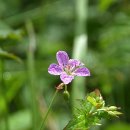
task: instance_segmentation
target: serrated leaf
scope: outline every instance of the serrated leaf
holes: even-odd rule
[[[87,130],[91,127],[97,125],[101,125],[100,122],[102,118],[107,118],[108,116],[109,115],[118,117],[119,113],[120,115],[121,113],[117,111],[115,111],[115,108],[119,109],[118,108],[114,106],[107,107],[103,106],[105,105],[105,102],[102,97],[101,94],[97,94],[95,91],[91,93],[83,100],[80,100],[80,107],[76,109],[75,113],[73,117],[69,122],[65,128],[64,130]],[[111,111],[108,109],[111,108]],[[114,107],[114,111],[112,111],[113,109]]]
[[[92,97],[89,96],[88,95],[87,100],[95,106],[97,105],[96,100]]]

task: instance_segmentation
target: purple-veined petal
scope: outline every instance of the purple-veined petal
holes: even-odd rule
[[[68,64],[70,67],[71,72],[73,72],[78,68],[84,66],[84,64],[78,60],[76,59],[70,59]]]
[[[48,72],[53,75],[60,75],[62,73],[62,69],[59,65],[55,64],[51,64],[48,69]]]
[[[70,59],[68,63],[72,68],[80,66],[81,66],[85,65],[79,61],[80,60],[74,59]]]
[[[64,84],[69,84],[74,78],[74,76],[70,75],[65,74],[67,73],[62,73],[60,76],[60,77]]]
[[[64,51],[58,51],[56,55],[57,60],[60,66],[63,67],[68,64],[69,59],[68,54]]]
[[[85,67],[81,68],[79,68],[74,71],[74,74],[77,76],[90,76],[90,71]]]

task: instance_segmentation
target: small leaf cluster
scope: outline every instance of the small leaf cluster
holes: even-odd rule
[[[118,108],[115,106],[108,106],[110,107],[105,106],[105,102],[102,97],[99,91],[100,90],[94,90],[96,91],[89,93],[91,94],[88,94],[84,100],[80,100],[80,107],[78,108],[76,108],[75,114],[73,116],[72,120],[70,120],[70,121],[64,130],[87,130],[91,127],[93,126],[100,125],[101,119],[106,118],[108,118],[112,116],[119,117],[117,116],[121,114],[122,113],[118,112]]]

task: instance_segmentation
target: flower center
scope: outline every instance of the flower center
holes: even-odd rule
[[[66,65],[64,69],[64,70],[68,75],[72,75],[71,65],[70,67],[70,65]]]

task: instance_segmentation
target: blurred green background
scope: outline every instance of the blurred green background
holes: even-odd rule
[[[59,50],[63,50],[67,52],[70,57],[81,59],[91,71],[91,76],[86,78],[76,78],[68,87],[71,97],[70,102],[65,102],[63,96],[62,91],[59,93],[54,102],[50,113],[47,120],[45,130],[62,130],[71,118],[76,99],[84,97],[87,93],[92,91],[97,88],[100,90],[107,104],[119,106],[124,114],[119,118],[102,121],[103,125],[92,129],[93,130],[130,130],[130,49],[130,0],[0,0],[0,130],[36,130],[40,127],[41,121],[46,111],[56,86],[61,82],[58,76],[53,76],[48,74],[48,66],[52,63],[56,63],[55,53]]]

